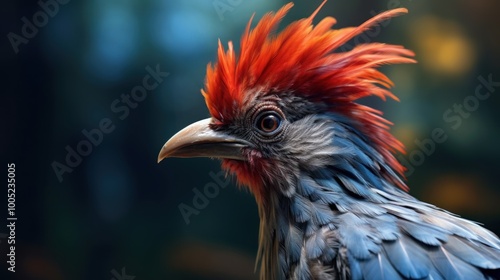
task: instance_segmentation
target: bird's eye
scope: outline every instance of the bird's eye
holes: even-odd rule
[[[256,120],[256,126],[263,134],[270,135],[277,131],[281,127],[281,123],[282,121],[281,116],[273,112],[264,112],[258,116]]]

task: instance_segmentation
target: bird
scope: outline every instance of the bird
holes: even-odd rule
[[[376,15],[358,26],[335,29],[336,19],[328,16],[312,24],[326,0],[308,17],[296,20],[278,32],[278,25],[294,4],[288,3],[275,12],[268,13],[252,28],[252,16],[242,35],[238,52],[228,41],[227,50],[219,39],[216,63],[208,63],[204,86],[201,92],[211,117],[187,126],[169,139],[162,147],[158,156],[158,162],[170,157],[188,158],[205,157],[221,160],[222,169],[235,176],[238,185],[248,189],[255,198],[260,219],[259,238],[256,266],[260,268],[260,279],[328,280],[343,279],[500,279],[500,240],[495,234],[476,223],[411,196],[404,175],[405,169],[395,156],[404,152],[404,145],[390,133],[391,122],[383,118],[380,110],[361,104],[360,99],[371,96],[399,100],[391,91],[393,82],[378,68],[386,64],[415,64],[414,53],[400,45],[366,42],[349,48],[345,47],[352,39],[391,18],[407,13],[406,8],[396,8]]]

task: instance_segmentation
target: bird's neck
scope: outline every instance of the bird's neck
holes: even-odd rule
[[[334,227],[339,216],[344,213],[355,212],[361,203],[366,202],[380,203],[383,199],[380,195],[380,191],[388,191],[402,194],[393,181],[383,175],[393,171],[383,160],[378,151],[373,148],[356,133],[344,126],[335,127],[333,145],[338,148],[329,163],[320,168],[313,170],[305,168],[300,169],[293,183],[293,191],[281,192],[282,186],[266,185],[261,188],[269,191],[257,199],[261,221],[259,254],[262,279],[277,279],[288,278],[292,276],[288,274],[293,266],[299,265],[305,254],[314,254],[314,252],[305,252],[303,247],[306,238],[321,231],[324,227]]]
[[[380,190],[367,190],[360,194],[355,194],[341,186],[342,179],[334,177],[331,179],[323,178],[320,185],[307,178],[308,187],[316,189],[314,193],[302,190],[297,192],[291,197],[276,193],[267,196],[265,201],[258,202],[260,221],[258,258],[261,266],[261,279],[301,279],[293,275],[293,271],[301,271],[298,266],[307,264],[310,259],[321,258],[314,252],[309,252],[305,247],[306,240],[314,240],[310,237],[334,229],[342,214],[359,211],[359,208],[372,205],[368,203],[360,204],[364,201],[379,203],[384,199],[378,194]],[[392,186],[390,192],[405,195],[402,191]]]

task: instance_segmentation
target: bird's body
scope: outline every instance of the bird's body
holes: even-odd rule
[[[276,13],[266,15],[252,31],[249,25],[242,38],[240,54],[236,56],[230,43],[227,53],[220,45],[218,64],[208,67],[206,86],[203,92],[212,118],[190,125],[166,143],[159,156],[159,160],[168,156],[187,157],[204,156],[220,158],[224,169],[235,174],[239,183],[248,187],[256,198],[261,220],[259,258],[262,279],[485,279],[500,279],[500,240],[494,234],[474,223],[414,198],[405,192],[408,188],[401,179],[404,169],[392,154],[404,148],[388,131],[388,122],[374,109],[358,104],[355,100],[370,95],[396,98],[386,89],[392,85],[389,79],[374,68],[383,64],[412,62],[413,53],[399,46],[372,43],[358,46],[347,52],[334,52],[347,41],[381,20],[400,14],[404,9],[393,10],[377,16],[358,27],[334,30],[330,28],[336,21],[332,18],[326,18],[313,27],[312,22],[316,12],[311,17],[294,22],[278,35],[271,34],[291,6],[290,3]]]

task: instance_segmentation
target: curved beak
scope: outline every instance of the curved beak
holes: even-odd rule
[[[188,158],[195,157],[201,157],[222,158],[240,160],[244,160],[242,149],[252,145],[246,141],[219,131],[214,131],[209,125],[212,119],[208,118],[194,123],[186,127],[177,133],[166,142],[162,148],[158,156],[158,163],[165,158],[170,157]]]

